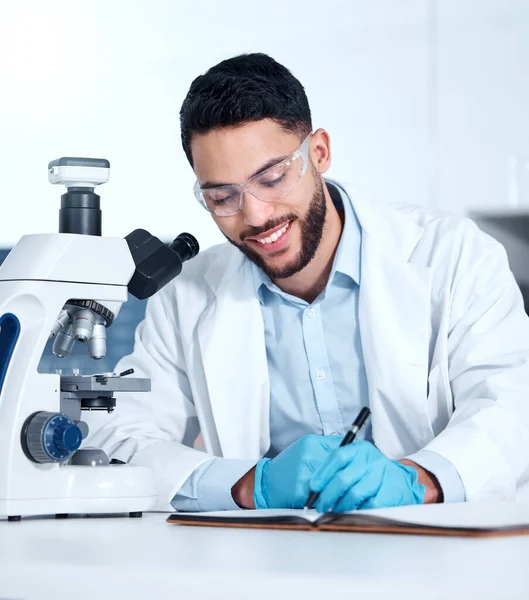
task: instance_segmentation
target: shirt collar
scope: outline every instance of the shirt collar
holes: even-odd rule
[[[328,186],[334,204],[338,211],[344,211],[344,225],[327,286],[332,285],[337,273],[344,275],[358,285],[360,284],[361,240],[361,227],[350,199],[345,190],[332,183],[333,189]],[[262,270],[252,263],[254,288],[261,304],[265,301],[264,293],[266,288],[272,292],[283,293]]]
[[[338,192],[333,199],[334,204],[338,210],[344,210],[344,224],[341,237],[337,249],[329,281],[332,281],[335,273],[341,273],[352,279],[358,286],[360,282],[361,236],[361,227],[350,199],[346,192],[341,188],[335,185],[334,187]]]

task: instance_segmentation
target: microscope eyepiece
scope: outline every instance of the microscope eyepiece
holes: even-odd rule
[[[188,233],[180,233],[168,247],[174,250],[179,256],[183,263],[184,262],[196,256],[199,251],[199,244],[195,237]]]
[[[187,261],[197,255],[199,251],[199,244],[195,237],[188,233],[182,233],[176,237],[170,245],[165,244],[145,230],[137,229],[125,237],[136,266],[135,272],[128,285],[128,291],[138,299],[144,299],[153,295],[181,272],[183,262]]]

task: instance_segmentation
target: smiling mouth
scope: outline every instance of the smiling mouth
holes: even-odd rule
[[[284,253],[289,248],[289,242],[293,221],[289,219],[289,221],[280,225],[275,228],[270,230],[259,236],[255,236],[246,238],[246,243],[254,249],[254,252],[271,257]]]
[[[261,245],[265,245],[270,244],[276,241],[282,237],[290,226],[291,220],[271,230],[272,232],[265,235],[261,234],[260,236],[252,236],[245,239],[249,241],[256,242]]]
[[[287,222],[284,226],[270,235],[266,237],[254,238],[255,241],[262,245],[270,244],[276,241],[281,238],[290,226],[290,222]]]

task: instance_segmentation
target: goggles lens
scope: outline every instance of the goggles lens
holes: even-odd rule
[[[311,135],[309,135],[298,149],[288,158],[278,164],[274,165],[250,178],[245,184],[235,184],[205,189],[201,189],[197,181],[194,191],[198,201],[210,212],[218,216],[232,216],[241,210],[243,201],[244,193],[248,192],[262,201],[267,202],[275,202],[292,191],[305,173],[308,159],[308,148]]]

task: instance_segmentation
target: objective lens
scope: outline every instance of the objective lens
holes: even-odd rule
[[[54,338],[60,331],[66,328],[70,320],[70,316],[68,312],[64,309],[62,309],[55,321],[52,327],[49,338]]]
[[[98,360],[106,356],[107,345],[106,342],[106,328],[104,323],[95,323],[93,327],[92,337],[88,341],[88,353],[92,359]]]
[[[52,351],[55,356],[62,358],[66,357],[71,351],[74,345],[75,341],[74,337],[72,335],[72,326],[70,323],[65,330],[59,332],[56,336],[52,347]]]
[[[73,335],[76,340],[82,343],[86,342],[91,338],[95,319],[94,313],[86,308],[76,311],[73,323]]]

